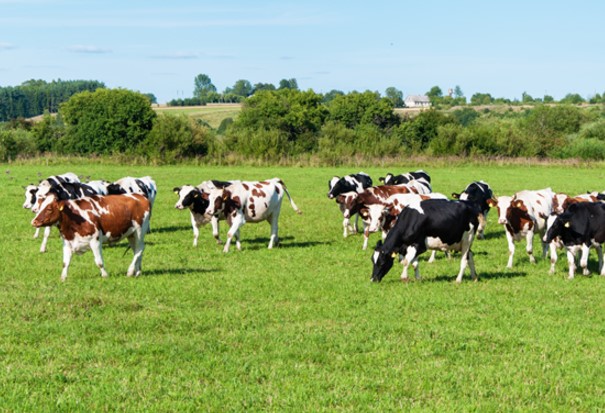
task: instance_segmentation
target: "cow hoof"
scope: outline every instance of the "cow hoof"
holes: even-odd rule
[[[405,283],[409,283],[410,281],[409,277],[407,278],[403,278],[399,279],[401,280],[401,282]]]

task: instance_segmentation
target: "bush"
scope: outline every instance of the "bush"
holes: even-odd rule
[[[155,119],[153,127],[147,138],[140,146],[138,152],[151,159],[164,163],[172,163],[187,158],[202,157],[207,155],[209,151],[210,142],[213,138],[210,130],[192,119],[184,115],[161,114]]]
[[[29,157],[33,156],[38,152],[37,149],[35,140],[31,132],[21,129],[12,129],[8,130],[0,130],[0,161],[5,162],[13,160],[20,156],[23,157]]]

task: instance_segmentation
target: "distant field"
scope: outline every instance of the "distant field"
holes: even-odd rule
[[[139,167],[91,164],[83,162],[49,165],[2,165],[0,208],[0,324],[0,406],[2,411],[258,411],[291,412],[376,411],[597,411],[605,409],[605,279],[596,275],[567,281],[565,259],[560,259],[557,275],[549,276],[547,259],[530,266],[522,244],[518,244],[514,269],[506,270],[507,242],[493,212],[489,215],[486,238],[473,246],[479,282],[471,282],[467,271],[461,285],[453,283],[460,261],[439,255],[436,263],[427,265],[425,254],[420,263],[423,282],[399,283],[401,268],[397,263],[381,284],[371,284],[371,251],[361,251],[362,236],[342,237],[342,218],[335,203],[326,198],[329,177],[364,170],[376,180],[386,172],[403,172],[421,167],[431,174],[434,190],[448,195],[476,179],[487,180],[498,195],[546,187],[575,194],[605,189],[605,170],[602,163],[593,167],[520,165],[420,164],[383,168],[226,167],[192,166]],[[109,181],[124,176],[153,175],[159,188],[140,279],[124,277],[132,256],[123,243],[103,249],[109,279],[101,279],[90,252],[74,257],[67,282],[60,283],[62,244],[55,229],[46,254],[39,254],[40,240],[33,240],[32,213],[23,209],[23,186],[49,175],[68,171]],[[243,250],[223,254],[207,227],[202,229],[199,248],[193,248],[189,212],[176,210],[173,187],[209,179],[260,179],[281,176],[304,215],[296,215],[285,201],[280,222],[281,247],[268,251],[269,224],[246,224],[241,230]],[[596,272],[596,257],[591,253],[590,269]]]
[[[182,107],[154,106],[154,110],[159,113],[163,112],[172,113],[181,113],[193,118],[202,119],[210,124],[211,127],[218,128],[222,120],[230,117],[234,119],[238,116],[241,110],[241,105],[237,104],[209,104],[205,106],[198,106]]]

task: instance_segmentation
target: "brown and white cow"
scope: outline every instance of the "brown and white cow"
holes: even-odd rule
[[[102,243],[116,242],[126,237],[134,254],[134,258],[127,271],[128,276],[137,276],[141,274],[141,264],[144,247],[144,237],[148,230],[150,213],[151,209],[149,200],[140,194],[94,196],[71,200],[59,200],[51,193],[42,203],[36,216],[31,222],[34,227],[48,226],[57,224],[63,240],[63,269],[61,275],[61,281],[66,280],[71,259],[73,253],[82,253],[89,249],[92,250],[96,264],[99,268],[103,277],[107,277],[102,254]]]
[[[360,211],[363,205],[381,203],[391,196],[397,194],[428,194],[426,187],[407,184],[398,185],[381,185],[368,188],[359,193],[353,192],[342,194],[337,197],[337,202],[341,207],[344,218],[349,218]]]
[[[209,216],[218,216],[223,213],[230,227],[227,234],[227,239],[223,251],[228,253],[232,238],[236,236],[236,248],[241,251],[241,244],[239,238],[239,229],[247,222],[256,222],[268,221],[271,225],[271,234],[268,248],[270,249],[278,243],[278,222],[282,200],[285,193],[289,197],[291,206],[298,214],[302,213],[293,201],[283,181],[279,177],[263,181],[248,181],[236,182],[224,188],[211,189],[208,195],[209,204],[205,213]]]
[[[497,206],[498,212],[498,223],[504,225],[508,243],[509,255],[507,268],[512,268],[515,249],[514,242],[519,240],[524,236],[526,240],[526,251],[529,256],[530,262],[535,263],[535,258],[533,254],[533,237],[536,232],[540,234],[543,250],[543,256],[546,256],[546,252],[548,248],[548,244],[544,243],[542,239],[546,230],[546,221],[553,209],[553,201],[555,194],[550,187],[538,191],[525,190],[518,192],[512,196],[500,196],[495,199],[491,199],[487,202],[492,208]]]

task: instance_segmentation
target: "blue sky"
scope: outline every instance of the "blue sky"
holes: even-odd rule
[[[605,0],[550,1],[514,0],[499,1],[479,0],[356,1],[352,0],[245,1],[65,0],[0,0],[0,86],[16,86],[29,79],[98,80],[113,88],[120,87],[155,94],[160,103],[176,98],[192,96],[195,75],[208,74],[219,91],[234,85],[237,80],[278,84],[281,79],[296,78],[300,89],[324,93],[334,89],[346,92],[371,90],[383,93],[387,87],[395,87],[407,95],[424,93],[436,85],[444,91],[459,85],[467,98],[478,92],[514,99],[526,92],[536,98],[547,94],[559,99],[572,92],[586,97],[605,92]]]

